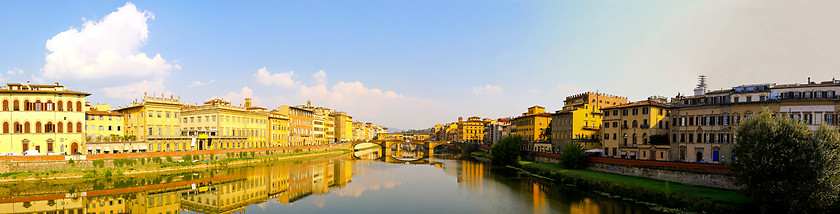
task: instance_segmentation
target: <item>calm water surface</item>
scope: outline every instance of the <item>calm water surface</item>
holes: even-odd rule
[[[351,155],[300,162],[270,163],[259,166],[244,167],[165,175],[150,175],[126,178],[55,182],[28,182],[0,185],[0,213],[93,213],[100,214],[123,213],[146,213],[163,214],[186,213],[647,213],[652,212],[646,207],[624,201],[589,194],[557,186],[512,170],[496,168],[480,162],[439,159],[419,160],[406,163],[392,158],[385,160],[364,160]],[[372,157],[368,154],[361,157]]]

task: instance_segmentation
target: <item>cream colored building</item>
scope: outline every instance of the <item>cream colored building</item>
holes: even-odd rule
[[[200,137],[203,133],[211,141],[197,144],[195,150],[214,149],[233,149],[256,148],[263,148],[268,146],[269,122],[269,113],[262,108],[250,106],[250,100],[246,98],[246,107],[234,106],[228,102],[220,99],[215,99],[204,102],[203,106],[190,106],[182,108],[181,125],[185,136]]]
[[[125,135],[135,137],[137,141],[143,141],[147,142],[146,147],[140,148],[139,151],[180,151],[187,150],[189,146],[186,138],[180,136],[181,131],[179,118],[182,105],[179,98],[175,98],[171,95],[170,98],[150,96],[144,93],[144,97],[139,101],[135,101],[124,107],[118,108],[115,111],[122,113],[123,117],[125,131]]]
[[[0,119],[3,126],[3,131],[0,135],[0,154],[11,152],[22,153],[27,150],[38,150],[40,154],[53,153],[57,154],[83,152],[81,148],[85,147],[84,135],[85,119],[84,106],[85,98],[91,94],[69,90],[57,83],[52,85],[9,84],[0,88],[0,98],[3,104]]]
[[[668,140],[668,136],[670,128],[670,110],[668,105],[652,100],[646,100],[637,102],[602,108],[604,115],[603,119],[602,132],[603,155],[608,157],[632,159],[638,159],[666,161],[670,160],[670,143]],[[651,139],[658,139],[652,142]]]

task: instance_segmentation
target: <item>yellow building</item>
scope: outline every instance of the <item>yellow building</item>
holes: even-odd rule
[[[552,115],[551,134],[550,140],[555,152],[559,152],[565,145],[574,142],[579,143],[587,149],[598,149],[602,148],[600,140],[600,133],[602,122],[602,115],[601,108],[627,103],[627,98],[603,93],[587,92],[567,97],[563,108]]]
[[[522,114],[522,116],[517,117],[512,120],[511,124],[515,126],[515,129],[512,134],[522,136],[522,140],[526,142],[526,150],[529,145],[528,144],[539,141],[543,141],[547,140],[541,135],[549,126],[552,119],[551,114],[545,112],[544,107],[538,106],[529,107],[527,112]]]
[[[325,119],[323,115],[319,115],[317,113],[313,115],[313,137],[315,145],[321,145],[325,144],[326,140],[325,129]]]
[[[203,138],[202,134],[206,134],[210,141],[203,141],[196,143],[195,150],[214,149],[229,149],[262,148],[268,146],[268,136],[269,130],[268,113],[261,108],[250,106],[250,99],[246,99],[246,107],[232,106],[229,102],[219,99],[214,99],[206,102],[201,106],[187,106],[182,109],[181,122],[181,126],[185,136],[190,136]]]
[[[98,141],[121,140],[117,138],[124,136],[123,127],[124,123],[122,114],[118,112],[110,110],[110,105],[97,105],[91,107],[90,110],[85,112],[86,118],[85,133],[87,137],[87,142]]]
[[[334,111],[330,114],[334,121],[335,127],[335,137],[338,142],[342,142],[349,141],[353,139],[353,126],[352,117],[346,114],[345,112]]]
[[[127,106],[114,110],[123,114],[125,133],[129,137],[133,136],[139,141],[143,141],[147,142],[147,146],[139,149],[141,151],[182,151],[188,148],[188,139],[180,136],[181,132],[180,125],[180,117],[181,105],[180,100],[170,96],[170,98],[149,96],[144,93],[144,97],[139,101],[134,101]]]
[[[289,146],[289,119],[288,115],[281,114],[276,112],[269,112],[270,134],[270,146],[275,147],[284,147]]]
[[[353,133],[352,131],[353,136],[353,140],[358,140],[362,141],[366,140],[365,136],[367,132],[366,129],[365,124],[357,121],[358,122],[353,122]]]
[[[607,157],[666,161],[670,160],[670,144],[668,137],[670,126],[670,110],[668,105],[649,99],[649,100],[602,108],[604,115],[602,128],[603,136],[601,141],[603,145],[603,155]]]
[[[85,121],[85,114],[83,110],[83,104],[88,93],[72,91],[58,84],[50,85],[10,84],[0,88],[0,99],[2,99],[3,107],[0,113],[4,131],[0,135],[0,154],[11,152],[22,153],[27,150],[38,150],[40,154],[54,153],[58,154],[83,152],[81,148],[85,147],[84,133]]]
[[[458,128],[458,138],[456,141],[460,142],[477,143],[482,143],[484,136],[484,127],[486,122],[477,117],[469,117],[467,121],[463,121],[463,117],[459,117],[457,126]]]

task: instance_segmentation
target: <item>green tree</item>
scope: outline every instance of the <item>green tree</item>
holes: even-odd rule
[[[542,129],[542,133],[540,135],[541,139],[545,140],[546,141],[551,141],[551,126],[546,127],[548,128]]]
[[[568,144],[563,148],[562,153],[561,163],[567,168],[572,169],[580,169],[586,167],[587,161],[585,155],[585,151],[584,147],[580,144],[576,142],[573,142]]]
[[[519,165],[520,154],[522,138],[519,134],[506,137],[502,138],[491,148],[491,152],[493,156],[492,163],[496,165]]]
[[[744,194],[754,200],[765,213],[800,213],[817,212],[837,201],[840,193],[840,133],[824,124],[816,130],[812,131],[804,124],[785,117],[775,118],[766,110],[742,124],[737,130],[736,144],[733,150],[736,159],[732,165],[736,184],[742,185]]]

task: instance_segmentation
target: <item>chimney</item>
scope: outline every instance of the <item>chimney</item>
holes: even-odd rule
[[[808,77],[808,81],[807,84],[811,84],[811,79],[812,78]]]
[[[58,86],[59,86],[59,82],[55,82],[55,85]]]
[[[245,98],[245,106],[246,108],[251,107],[251,98]]]

